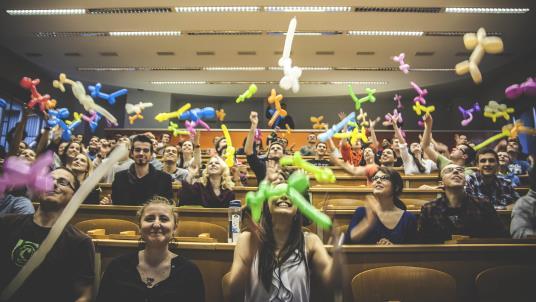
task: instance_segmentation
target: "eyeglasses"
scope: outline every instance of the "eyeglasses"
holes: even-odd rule
[[[465,168],[463,167],[450,167],[443,169],[442,174],[448,174],[456,172],[460,174],[463,174],[465,172]]]
[[[132,150],[136,153],[141,153],[139,152],[148,153],[152,150],[149,148],[135,148]]]
[[[77,191],[76,190],[72,184],[66,179],[61,177],[56,179],[55,178],[55,182],[59,185],[63,187],[68,187],[72,189],[73,191]]]
[[[378,176],[374,176],[371,178],[372,182],[380,181],[384,181],[385,180],[389,181],[391,180],[390,176],[386,175],[376,175]]]

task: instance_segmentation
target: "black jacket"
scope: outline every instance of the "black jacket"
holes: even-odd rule
[[[172,188],[172,180],[170,175],[164,172],[157,170],[149,163],[149,173],[141,178],[137,178],[135,171],[134,164],[132,164],[129,169],[116,173],[112,186],[112,202],[116,205],[141,205],[154,195],[157,195],[172,199],[173,195]]]

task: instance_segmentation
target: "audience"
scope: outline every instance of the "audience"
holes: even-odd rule
[[[11,301],[90,301],[92,294],[92,286],[94,282],[94,260],[95,254],[92,240],[69,223],[63,231],[43,262],[24,283],[15,294]],[[71,199],[79,184],[75,176],[65,168],[59,168],[51,172],[54,183],[53,191],[33,197],[40,204],[35,214],[0,216],[0,288],[1,292],[38,249],[49,233],[52,227]]]
[[[250,230],[241,233],[234,251],[234,257],[228,280],[224,280],[231,296],[231,301],[242,301],[245,296],[245,301],[309,301],[311,297],[311,271],[327,288],[336,288],[342,281],[342,269],[341,253],[337,243],[332,251],[333,259],[327,252],[322,242],[316,234],[302,231],[302,215],[286,196],[278,197],[264,203],[260,224],[256,225],[253,221],[249,222]],[[266,179],[277,179],[273,184],[277,184],[282,178],[268,174]]]
[[[100,142],[98,137],[96,136],[92,136],[89,142],[88,147],[88,155],[92,161],[96,159],[98,152],[99,154],[100,146]]]
[[[113,183],[116,173],[126,170],[134,163],[134,160],[130,158],[131,150],[131,145],[130,140],[127,136],[123,136],[118,139],[118,143],[120,144],[124,144],[129,152],[129,154],[125,155],[125,156],[112,166],[112,168],[105,177],[104,182],[107,183]]]
[[[505,151],[501,151],[497,152],[499,166],[498,169],[498,174],[507,179],[510,180],[511,183],[513,187],[516,187],[520,185],[520,180],[518,176],[511,171],[510,172],[509,166],[511,163],[511,159],[509,154]]]
[[[307,137],[307,145],[302,146],[300,149],[300,154],[303,156],[312,156],[316,155],[315,153],[317,146],[317,137],[314,133],[310,133]]]
[[[367,207],[358,207],[354,213],[345,237],[347,243],[389,245],[390,244],[415,243],[417,238],[416,233],[417,228],[416,217],[405,209],[406,207],[399,197],[403,189],[403,181],[399,173],[390,168],[384,167],[380,167],[372,178],[373,197],[367,197]]]
[[[308,162],[316,166],[322,167],[326,167],[331,165],[331,163],[329,159],[328,158],[328,146],[327,144],[322,142],[318,142],[316,145],[315,152],[315,158],[313,159],[309,159]]]
[[[234,186],[230,173],[230,169],[220,157],[216,156],[210,159],[198,180],[193,179],[198,174],[199,168],[199,164],[195,163],[190,165],[187,178],[182,181],[182,186],[180,191],[179,202],[180,205],[200,205],[204,207],[217,208],[228,208],[230,201],[235,199],[235,195],[232,190]]]
[[[503,225],[495,210],[490,202],[467,194],[464,189],[465,183],[465,167],[454,164],[449,164],[441,170],[440,174],[444,187],[444,193],[437,200],[424,204],[421,209],[418,224],[418,229],[421,239],[425,243],[442,243],[447,240],[450,240],[452,235],[464,235],[472,237],[500,237],[505,235],[505,230]]]
[[[423,119],[425,128],[422,141],[422,147],[424,151],[428,158],[437,164],[439,170],[441,170],[448,165],[452,163],[461,166],[465,167],[464,173],[467,175],[473,174],[474,172],[470,167],[475,156],[475,152],[473,148],[466,144],[460,144],[453,148],[450,154],[450,159],[448,159],[444,156],[440,154],[430,145],[432,138],[432,128],[433,120],[431,114],[426,114]]]
[[[163,154],[162,161],[164,165],[162,171],[171,175],[172,181],[176,182],[180,182],[186,179],[188,174],[188,170],[184,169],[178,167],[178,156],[179,150],[177,146],[171,145],[167,145],[163,150]]]
[[[486,148],[478,151],[476,158],[478,170],[476,173],[466,176],[466,181],[465,190],[467,194],[480,198],[487,199],[494,206],[499,209],[503,209],[514,202],[520,197],[514,189],[511,182],[507,179],[497,174],[498,166],[498,157],[493,149]]]
[[[71,142],[66,145],[63,155],[60,157],[62,164],[62,166],[69,168],[76,156],[82,152],[82,148],[81,145],[75,142]]]
[[[513,173],[517,175],[526,174],[530,166],[526,159],[526,155],[522,154],[522,147],[520,143],[518,138],[510,138],[507,142],[506,150],[509,155],[511,159],[511,163],[509,166],[509,170]]]
[[[66,168],[70,169],[77,179],[78,182],[81,183],[90,176],[93,171],[93,165],[88,155],[84,153],[79,153],[75,158],[70,166]],[[90,204],[99,204],[101,190],[97,186],[87,197],[83,203]]]
[[[284,154],[285,145],[279,140],[273,140],[269,142],[268,149],[268,153],[266,158],[260,159],[257,154],[254,153],[253,145],[254,141],[255,130],[257,129],[258,121],[258,116],[257,112],[252,111],[250,114],[251,127],[248,133],[244,150],[245,150],[246,156],[247,161],[251,169],[254,173],[256,177],[258,183],[265,179],[266,175],[266,163],[272,161],[278,164],[279,160]]]
[[[164,151],[164,148],[170,144],[170,135],[167,133],[166,133],[162,134],[162,135],[160,143],[159,141],[155,153],[159,156],[163,155]]]
[[[513,209],[510,229],[510,233],[514,239],[518,239],[536,236],[536,167],[533,166],[528,173],[530,186],[527,194],[517,200]]]
[[[118,205],[140,205],[144,203],[154,195],[158,195],[171,199],[173,195],[172,190],[172,184],[171,176],[164,172],[155,169],[149,162],[154,153],[153,146],[151,139],[145,135],[138,135],[133,138],[130,154],[134,162],[128,169],[117,173],[112,184],[112,203]]]
[[[170,251],[170,244],[178,224],[178,218],[168,200],[162,197],[154,196],[138,211],[138,219],[141,236],[144,246],[142,250],[120,256],[112,261],[107,268],[102,278],[96,302],[134,301],[182,301],[203,302],[205,293],[203,278],[197,266],[192,262],[181,256]]]
[[[408,151],[408,145],[397,123],[393,123],[393,127],[395,131],[395,135],[397,139],[399,148],[400,156],[402,160],[404,169],[404,173],[407,175],[422,174],[429,174],[433,171],[437,170],[437,166],[434,161],[427,159],[423,158],[423,153],[422,148],[420,144],[415,142],[410,144],[410,147]]]

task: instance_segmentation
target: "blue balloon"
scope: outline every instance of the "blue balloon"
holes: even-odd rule
[[[6,108],[8,104],[4,99],[0,98],[0,107],[2,108]]]
[[[96,98],[98,98],[106,100],[110,105],[114,105],[117,97],[125,95],[128,93],[128,89],[121,89],[110,94],[105,93],[101,92],[102,87],[102,83],[96,83],[95,86],[88,85],[88,89],[90,92],[91,97]]]

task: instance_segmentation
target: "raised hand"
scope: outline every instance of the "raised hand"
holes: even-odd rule
[[[250,121],[252,125],[257,126],[258,124],[258,113],[254,111],[251,111],[250,116]]]

